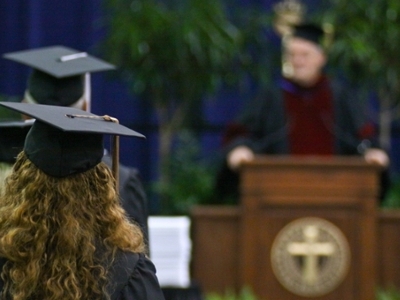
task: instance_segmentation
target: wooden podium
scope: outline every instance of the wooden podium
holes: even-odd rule
[[[376,265],[377,197],[379,190],[379,168],[367,164],[359,157],[279,157],[260,156],[254,161],[243,166],[241,173],[241,202],[235,213],[231,211],[224,217],[231,216],[231,221],[220,227],[217,219],[208,219],[207,224],[203,222],[201,216],[206,211],[201,209],[193,212],[193,221],[194,249],[193,276],[200,281],[208,276],[205,270],[208,265],[222,273],[215,275],[214,284],[227,275],[233,287],[239,288],[248,285],[262,299],[294,300],[303,299],[334,300],[338,299],[355,300],[375,300],[376,284]],[[229,238],[231,249],[219,242]],[[213,240],[212,226],[220,236]],[[200,231],[204,225],[209,227],[206,233]],[[226,211],[233,208],[219,208]],[[212,208],[208,207],[208,212],[212,212]],[[221,270],[227,265],[229,269]]]

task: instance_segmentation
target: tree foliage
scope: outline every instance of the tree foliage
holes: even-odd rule
[[[200,97],[205,93],[214,91],[230,70],[233,58],[237,53],[241,39],[239,31],[228,19],[223,6],[219,1],[201,0],[190,0],[182,1],[177,4],[152,0],[105,0],[109,8],[110,29],[107,38],[107,52],[111,61],[115,62],[120,68],[134,74],[134,90],[139,93],[145,92],[152,96],[149,99],[159,105],[166,105],[191,101]]]
[[[398,54],[400,47],[400,2],[395,0],[382,0],[378,1],[358,0],[351,1],[341,0],[331,0],[332,4],[332,8],[326,11],[323,15],[324,21],[334,24],[335,31],[335,42],[330,50],[330,53],[336,64],[344,68],[351,76],[367,82],[377,87],[384,85],[398,86],[400,73],[400,58]]]
[[[116,64],[133,91],[143,99],[150,102],[157,116],[159,139],[159,184],[164,187],[171,185],[172,170],[170,161],[173,154],[174,140],[179,132],[189,124],[199,120],[201,103],[207,96],[214,95],[221,87],[239,80],[249,75],[257,80],[264,82],[268,80],[270,61],[265,59],[261,61],[255,57],[265,57],[267,40],[261,37],[261,28],[265,19],[261,17],[261,12],[255,15],[251,8],[240,11],[228,10],[222,0],[104,0],[107,9],[106,36],[103,45],[107,59]]]

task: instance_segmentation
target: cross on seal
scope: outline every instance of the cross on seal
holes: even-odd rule
[[[318,258],[324,256],[332,256],[335,252],[335,248],[332,243],[324,242],[318,242],[319,230],[317,226],[313,225],[307,225],[303,230],[304,242],[294,242],[287,245],[287,251],[293,256],[300,256],[304,257],[304,262],[302,270],[303,275],[303,279],[305,283],[312,285],[316,283],[318,278]]]

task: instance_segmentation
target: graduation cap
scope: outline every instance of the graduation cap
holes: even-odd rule
[[[21,115],[17,112],[9,110],[4,107],[0,107],[0,162],[10,164],[14,163],[16,158],[18,154],[23,148],[24,142],[26,135],[30,128],[32,124],[32,120],[25,121],[21,119]],[[7,101],[13,101],[12,99]]]
[[[18,119],[13,120],[7,119],[7,121],[0,121],[0,162],[5,163],[13,164],[14,163],[19,152],[23,149],[25,138],[33,123],[32,120],[22,121],[24,120]]]
[[[321,46],[323,45],[324,33],[323,29],[315,24],[309,23],[306,23],[302,24],[294,25],[293,28],[292,36],[295,37],[301,38],[309,41]]]
[[[30,116],[35,119],[33,124],[26,137],[23,150],[30,161],[37,167],[48,175],[60,178],[87,171],[97,165],[102,159],[104,152],[103,139],[103,135],[138,137],[144,138],[143,135],[118,123],[117,120],[108,116],[98,116],[88,112],[75,108],[46,105],[23,103],[0,102],[0,105]],[[114,147],[113,172],[118,185],[118,154],[118,147]]]
[[[25,97],[28,102],[51,105],[66,106],[70,106],[83,98],[85,91],[89,90],[88,79],[90,73],[115,69],[115,66],[88,54],[80,51],[62,46],[52,46],[4,54],[3,57],[10,60],[32,67],[33,69],[28,80],[28,85]],[[85,100],[90,101],[90,95],[86,95],[88,99]]]

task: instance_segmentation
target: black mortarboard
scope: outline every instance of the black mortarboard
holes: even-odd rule
[[[294,25],[293,27],[293,31],[292,36],[300,38],[305,39],[314,43],[321,46],[323,44],[324,32],[322,28],[314,24],[310,23],[306,23],[304,24]]]
[[[32,120],[23,121],[22,119],[12,121],[10,120],[4,121],[0,121],[0,162],[8,163],[13,164],[18,154],[23,148],[25,139],[27,134],[30,129],[32,124]]]
[[[113,118],[105,116],[101,117],[76,108],[45,105],[21,103],[0,102],[1,105],[36,119],[27,135],[24,145],[24,150],[28,158],[37,167],[47,174],[54,177],[64,177],[89,170],[99,163],[103,156],[104,151],[103,144],[103,134],[118,136],[143,137],[143,135],[120,124],[109,120]]]
[[[5,163],[14,163],[17,155],[23,148],[25,138],[27,133],[32,125],[32,121],[23,121],[21,118],[21,114],[15,111],[12,111],[4,107],[0,107],[0,162]]]
[[[37,103],[62,106],[68,106],[78,101],[83,96],[84,90],[84,74],[115,69],[115,66],[92,56],[84,52],[62,46],[47,47],[16,52],[4,54],[3,57],[34,68],[28,80],[28,90],[30,95]]]

